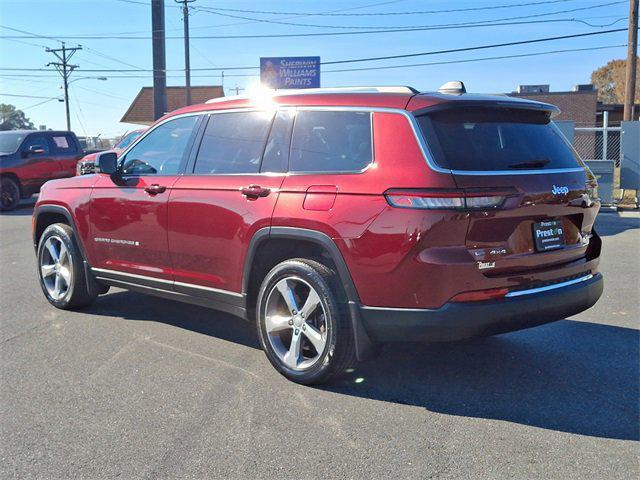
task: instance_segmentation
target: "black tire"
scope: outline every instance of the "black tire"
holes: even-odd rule
[[[92,303],[95,299],[97,295],[97,291],[92,293],[88,291],[86,277],[84,267],[84,259],[78,245],[72,228],[68,225],[60,223],[56,223],[47,227],[41,236],[39,240],[37,252],[38,267],[38,276],[43,293],[49,302],[57,308],[64,309],[72,309],[84,307]],[[45,253],[47,240],[51,238],[56,242],[60,241],[64,246],[70,258],[68,269],[72,275],[66,292],[59,298],[54,298],[48,289],[44,279],[42,265],[51,262],[44,257],[51,254]]]
[[[294,382],[307,385],[322,383],[345,373],[355,362],[355,347],[353,331],[345,294],[336,273],[325,265],[310,259],[298,258],[284,261],[272,269],[265,277],[259,291],[256,310],[256,322],[261,345],[267,357],[278,372]],[[319,297],[324,312],[322,316],[326,346],[315,363],[307,368],[300,370],[293,369],[285,364],[273,347],[268,337],[266,322],[267,303],[269,294],[276,288],[276,284],[286,278],[299,279],[315,289]]]
[[[5,211],[9,211],[15,209],[19,202],[21,197],[20,188],[16,180],[10,177],[2,177],[0,184],[0,210]]]

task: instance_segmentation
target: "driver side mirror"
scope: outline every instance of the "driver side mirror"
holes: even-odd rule
[[[118,158],[116,153],[112,151],[105,151],[107,152],[98,153],[95,160],[96,170],[97,173],[101,173],[113,176],[117,172],[118,162]]]
[[[24,152],[25,156],[37,155],[46,153],[45,152],[45,148],[41,145],[30,145]]]

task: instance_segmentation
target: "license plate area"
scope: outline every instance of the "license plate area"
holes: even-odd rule
[[[561,248],[565,245],[564,236],[564,232],[561,220],[556,219],[533,223],[533,236],[536,252],[544,252]]]

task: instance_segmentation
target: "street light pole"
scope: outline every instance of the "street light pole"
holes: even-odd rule
[[[185,81],[186,103],[187,106],[192,104],[191,95],[190,68],[190,59],[189,36],[189,9],[188,4],[193,2],[196,0],[175,0],[176,3],[182,3],[184,34],[185,69]]]

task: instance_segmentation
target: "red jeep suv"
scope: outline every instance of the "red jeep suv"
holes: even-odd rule
[[[45,183],[33,214],[33,235],[41,287],[50,304],[63,309],[85,306],[113,286],[218,309],[256,323],[262,348],[275,368],[291,380],[306,384],[324,381],[344,371],[381,341],[448,341],[507,332],[562,319],[592,307],[602,293],[603,281],[598,269],[601,241],[592,226],[599,209],[595,180],[550,119],[559,111],[552,105],[508,97],[466,94],[461,87],[425,94],[406,87],[343,89],[277,93],[218,99],[167,114],[118,157],[111,151],[97,155],[98,173]]]

